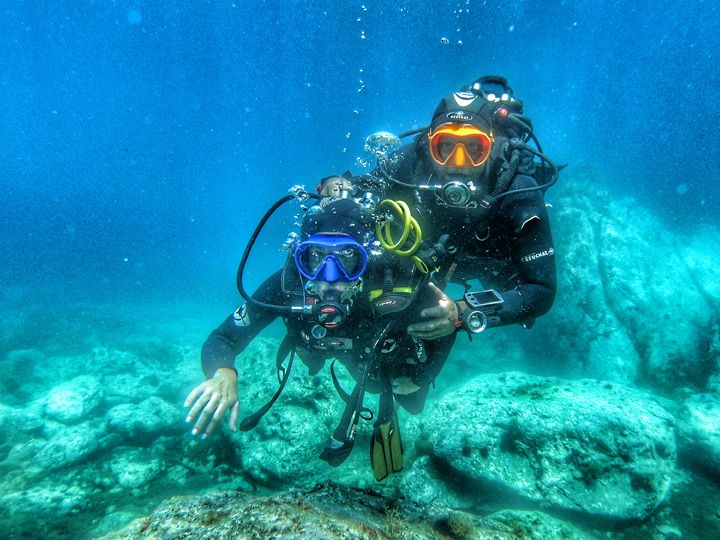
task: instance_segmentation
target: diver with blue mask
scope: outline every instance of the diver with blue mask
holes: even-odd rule
[[[278,349],[276,364],[280,384],[275,394],[263,407],[240,422],[240,431],[252,429],[272,406],[287,382],[295,355],[302,360],[311,375],[318,375],[328,360],[333,359],[330,371],[336,390],[345,403],[345,411],[320,458],[335,466],[341,465],[353,448],[359,421],[372,419],[374,414],[362,404],[366,392],[380,394],[379,409],[374,426],[371,448],[371,460],[375,477],[379,480],[403,468],[402,445],[395,407],[396,403],[415,415],[422,411],[431,385],[445,361],[455,336],[429,344],[406,334],[407,317],[416,317],[421,306],[432,302],[426,287],[427,278],[409,259],[378,251],[376,237],[378,215],[374,207],[350,196],[354,190],[337,187],[351,183],[350,177],[333,177],[333,183],[321,182],[319,190],[332,196],[322,197],[304,214],[299,237],[294,241],[284,268],[268,278],[251,297],[245,292],[242,277],[249,250],[259,230],[254,234],[242,259],[238,274],[238,287],[247,301],[210,334],[202,349],[202,366],[207,380],[196,387],[187,397],[185,405],[191,408],[186,421],[194,423],[193,434],[210,435],[228,410],[230,414],[230,429],[236,431],[239,418],[235,357],[274,319],[282,317],[287,327],[287,335]],[[339,361],[356,381],[355,388],[348,393],[341,387],[336,376],[335,365]]]

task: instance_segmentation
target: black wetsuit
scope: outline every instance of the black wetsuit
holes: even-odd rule
[[[394,324],[393,329],[379,344],[377,356],[368,372],[366,389],[374,394],[385,390],[391,379],[406,376],[422,388],[411,394],[395,396],[397,401],[412,414],[422,411],[430,386],[445,363],[456,335],[433,341],[419,340],[406,335],[407,322],[418,316],[419,309],[432,304],[431,294],[419,296],[412,310]],[[284,319],[290,337],[296,346],[296,351],[313,376],[321,370],[327,359],[336,358],[342,362],[356,380],[360,380],[365,366],[373,357],[372,350],[379,328],[386,324],[387,320],[377,321],[368,299],[369,286],[366,281],[365,290],[357,294],[349,316],[343,325],[335,329],[328,329],[327,335],[319,341],[311,336],[311,324],[294,317]],[[279,316],[274,312],[259,308],[250,303],[236,311],[211,333],[201,349],[202,368],[207,378],[211,378],[218,368],[234,368],[235,359],[259,332]],[[275,273],[258,288],[252,297],[262,302],[275,305],[301,305],[304,300],[299,276],[290,263],[283,270]]]
[[[425,245],[431,246],[444,234],[451,235],[447,245],[456,247],[458,252],[445,262],[444,271],[454,262],[457,266],[450,281],[465,285],[469,280],[478,279],[485,288],[493,288],[501,294],[504,301],[501,309],[489,326],[498,326],[516,323],[531,324],[535,318],[547,312],[553,304],[556,288],[556,269],[551,229],[542,191],[538,190],[501,197],[489,210],[449,208],[437,204],[434,192],[418,191],[388,182],[378,170],[361,181],[361,189],[374,190],[380,189],[384,197],[403,199],[418,211]],[[416,141],[398,150],[384,163],[384,170],[393,178],[407,184],[441,184],[430,161],[424,136],[420,136]],[[538,186],[532,175],[535,170],[531,155],[525,155],[518,171],[508,190]],[[489,163],[488,168],[491,180],[489,190],[493,189],[496,176],[497,164]]]

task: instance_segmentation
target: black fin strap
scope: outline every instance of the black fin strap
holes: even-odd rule
[[[261,419],[271,408],[282,392],[289,378],[291,371],[295,355],[295,346],[292,346],[290,353],[287,369],[280,366],[278,368],[278,373],[282,372],[282,376],[279,387],[273,396],[264,406],[254,413],[244,418],[241,422],[239,426],[240,431],[248,431],[255,428]]]

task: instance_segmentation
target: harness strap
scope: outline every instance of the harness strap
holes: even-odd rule
[[[261,419],[271,408],[282,392],[289,378],[295,356],[296,346],[296,340],[288,334],[283,340],[276,355],[276,363],[279,386],[277,390],[270,400],[262,407],[254,413],[244,418],[239,425],[240,431],[248,431],[255,428]],[[289,361],[286,369],[283,365],[285,358],[288,354],[289,350]]]

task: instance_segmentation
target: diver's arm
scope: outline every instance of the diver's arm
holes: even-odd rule
[[[549,218],[541,191],[525,193],[522,198],[509,206],[507,212],[509,219],[508,226],[513,227],[516,233],[511,255],[518,274],[518,282],[514,289],[500,292],[503,299],[502,308],[495,314],[497,319],[491,318],[489,326],[499,326],[527,321],[545,314],[551,307],[554,301],[556,290],[556,271],[554,249]]]
[[[498,291],[503,299],[502,308],[487,319],[487,327],[502,326],[531,320],[546,313],[553,304],[556,290],[556,275],[554,250],[549,220],[541,191],[523,193],[503,201],[501,212],[508,217],[505,226],[516,232],[510,254],[518,273],[514,289]],[[424,310],[420,314],[422,321],[408,326],[408,333],[423,339],[434,340],[450,334],[461,327],[463,312],[469,308],[464,300],[453,302],[436,288],[437,305]],[[520,175],[511,189],[536,186],[532,178]]]
[[[234,367],[234,359],[250,342],[250,341],[278,315],[274,313],[251,306],[243,306],[234,313],[215,330],[210,335],[203,346],[201,354],[202,366],[207,380],[194,388],[186,398],[184,406],[191,407],[185,421],[189,424],[197,418],[192,430],[193,435],[203,432],[203,439],[211,434],[227,411],[230,411],[229,426],[232,431],[236,431],[239,414],[239,405],[237,387],[237,372]],[[276,303],[280,301],[282,272],[277,272],[262,284],[252,297],[268,303]]]
[[[217,328],[211,333],[203,345],[201,353],[201,359],[203,371],[207,379],[211,379],[219,368],[228,368],[234,370],[235,359],[255,337],[277,317],[277,313],[265,310],[248,303],[242,306],[232,314]],[[253,294],[253,298],[266,303],[286,305],[287,299],[280,292],[282,271],[278,271],[265,281]]]

